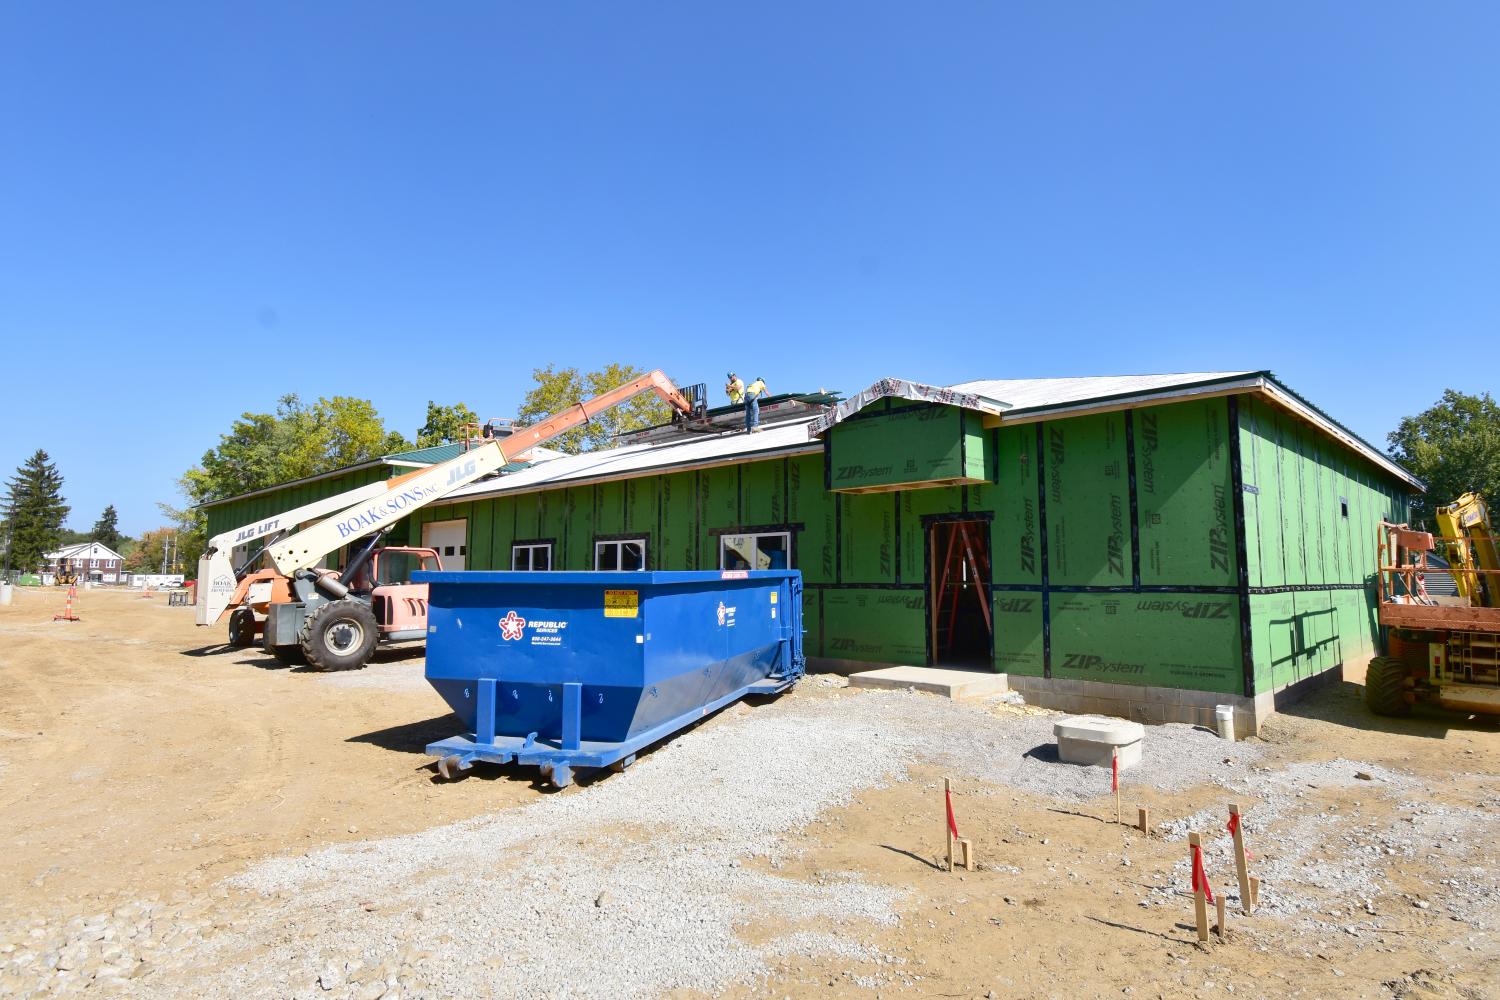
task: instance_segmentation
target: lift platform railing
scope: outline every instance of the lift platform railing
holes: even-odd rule
[[[1481,594],[1500,586],[1500,570],[1480,568],[1475,563],[1472,540],[1459,536],[1442,536],[1400,525],[1382,522],[1378,539],[1378,596],[1382,605],[1388,602],[1435,606],[1440,603],[1427,591],[1426,578],[1434,576],[1448,576],[1467,585],[1456,589],[1461,593]],[[1435,566],[1428,562],[1428,553],[1440,550],[1448,554],[1445,566]],[[1483,603],[1473,602],[1473,607],[1485,607]]]

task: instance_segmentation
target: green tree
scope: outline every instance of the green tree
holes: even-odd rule
[[[534,387],[527,393],[518,414],[518,422],[526,426],[646,374],[646,370],[623,364],[612,363],[597,371],[581,373],[576,367],[558,368],[550,366],[533,370]],[[547,443],[547,447],[574,454],[610,446],[617,435],[633,430],[668,422],[672,411],[655,393],[646,393],[592,417],[588,422]]]
[[[159,510],[173,522],[170,530],[175,536],[175,550],[179,571],[185,573],[188,579],[196,578],[197,563],[206,546],[207,519],[203,512],[191,506],[179,509],[165,503],[157,503]],[[144,547],[144,539],[141,544],[130,547],[132,552]]]
[[[399,432],[386,431],[382,419],[370,401],[347,396],[321,398],[313,406],[304,406],[294,397],[290,397],[296,404],[282,420],[293,437],[292,449],[286,456],[285,477],[281,481],[304,477],[363,462],[409,448],[410,444]]]
[[[127,572],[148,574],[161,573],[165,562],[167,572],[172,572],[172,563],[167,561],[177,528],[170,526],[164,526],[143,533],[138,543],[124,563]],[[186,565],[181,557],[174,559],[179,573]],[[193,565],[187,567],[189,577],[196,567],[194,558]],[[181,548],[179,539],[175,544],[179,552]]]
[[[7,562],[24,571],[36,570],[42,566],[45,554],[58,546],[63,532],[63,524],[70,510],[61,493],[63,480],[46,452],[39,448],[17,471],[15,476],[8,481],[4,508],[5,532],[8,542]]]
[[[411,447],[400,433],[387,431],[372,402],[344,395],[320,399],[310,406],[293,393],[280,398],[275,413],[244,413],[221,438],[217,446],[204,454],[201,464],[187,471],[178,484],[191,504],[249,492],[366,461]]]
[[[464,424],[478,424],[479,418],[467,405],[461,402],[450,406],[441,406],[429,399],[427,406],[426,422],[418,431],[415,446],[419,449],[462,441]]]
[[[1500,407],[1488,392],[1475,397],[1449,388],[1434,406],[1417,415],[1403,418],[1395,431],[1387,435],[1390,455],[1427,484],[1427,495],[1414,503],[1427,510],[1450,503],[1466,492],[1478,492],[1492,501],[1500,501]]]
[[[118,514],[116,508],[112,505],[108,505],[94,525],[91,538],[95,541],[118,552],[122,537],[118,529]]]

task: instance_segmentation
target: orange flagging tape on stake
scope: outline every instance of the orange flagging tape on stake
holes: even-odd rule
[[[1201,889],[1207,902],[1214,902],[1214,897],[1204,870],[1201,847],[1195,844],[1192,848],[1192,888],[1195,893]]]
[[[956,847],[960,865],[971,871],[975,870],[975,863],[971,841],[959,837],[951,794],[951,779],[944,778],[946,825],[944,833],[946,844],[946,854],[949,871],[956,871],[955,852]]]

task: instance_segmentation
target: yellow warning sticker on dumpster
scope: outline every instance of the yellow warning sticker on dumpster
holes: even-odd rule
[[[638,618],[639,599],[637,590],[605,590],[604,595],[604,616],[612,618]]]

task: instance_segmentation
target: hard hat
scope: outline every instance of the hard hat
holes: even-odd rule
[[[732,379],[732,378],[736,377],[735,373],[731,371],[727,373],[727,377]]]

